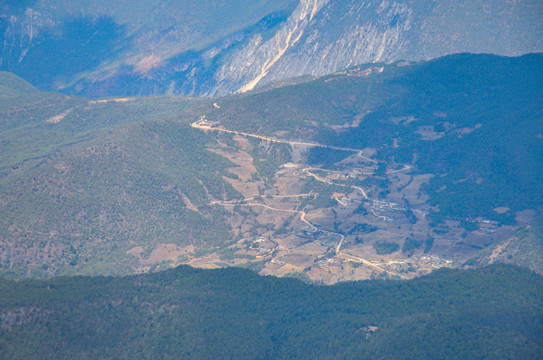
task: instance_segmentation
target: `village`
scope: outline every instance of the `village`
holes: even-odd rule
[[[335,169],[306,164],[300,161],[284,163],[277,168],[273,187],[256,181],[248,172],[241,177],[244,168],[254,161],[248,153],[231,153],[223,143],[224,150],[218,150],[241,168],[235,172],[240,178],[227,180],[245,196],[242,200],[226,201],[213,201],[211,205],[223,207],[231,213],[232,228],[239,228],[237,235],[241,239],[230,247],[236,257],[247,258],[258,266],[259,272],[264,275],[291,276],[302,276],[312,281],[331,283],[348,280],[379,278],[410,278],[424,274],[441,267],[460,267],[477,248],[477,242],[487,241],[498,226],[490,221],[478,218],[479,229],[466,235],[459,222],[448,222],[435,228],[428,217],[430,209],[420,188],[429,177],[410,174],[410,166],[398,164],[382,171],[374,159],[369,158],[370,151],[348,149],[354,154],[339,163]],[[305,142],[287,140],[225,129],[220,123],[202,116],[190,126],[204,131],[228,134],[241,144],[250,136],[266,142],[284,143],[297,147],[326,146]],[[311,179],[335,189],[329,196],[333,203],[323,207],[311,205],[316,193],[299,193],[305,183]],[[376,176],[389,181],[387,191],[366,180]],[[458,244],[455,240],[463,234],[466,242]],[[240,264],[242,260],[233,258],[230,264]],[[209,262],[225,261],[212,257]],[[415,248],[407,248],[406,240]],[[388,248],[384,253],[379,246]]]

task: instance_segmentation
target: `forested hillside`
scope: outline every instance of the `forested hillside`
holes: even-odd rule
[[[336,359],[353,358],[376,359],[478,359],[482,358],[539,359],[543,353],[543,302],[543,279],[538,275],[515,267],[499,265],[471,271],[439,270],[428,276],[410,281],[392,281],[351,282],[329,287],[311,286],[297,280],[262,277],[242,269],[200,270],[184,267],[158,273],[120,278],[88,277],[59,278],[45,281],[0,281],[0,357],[8,359],[84,359],[105,358],[128,359],[174,358],[195,359],[205,358],[222,359]]]
[[[228,199],[239,195],[222,177],[227,167],[232,166],[227,160],[206,150],[205,145],[212,140],[177,119],[182,110],[200,102],[177,97],[104,99],[97,101],[51,93],[39,92],[23,81],[7,73],[1,73],[2,93],[0,99],[1,129],[0,192],[2,200],[0,227],[0,272],[7,277],[33,276],[39,277],[54,273],[71,273],[75,270],[91,274],[131,273],[139,267],[135,255],[148,257],[152,249],[133,255],[127,254],[127,250],[165,242],[180,247],[205,247],[219,245],[232,240],[229,227],[216,209],[206,207],[208,196]]]
[[[543,275],[543,217],[539,216],[538,218],[516,232],[511,236],[504,239],[490,247],[483,250],[472,259],[468,261],[468,265],[483,266],[494,263],[508,263],[529,268],[538,273]]]
[[[351,279],[389,277],[414,277],[441,266],[460,267],[480,250],[497,245],[543,211],[543,112],[543,55],[535,54],[515,58],[462,54],[420,63],[371,64],[359,66],[319,79],[253,93],[206,100],[171,96],[89,99],[39,91],[10,73],[0,73],[1,156],[0,165],[0,274],[12,278],[76,274],[128,274],[186,263],[207,267],[245,265],[265,274],[300,276],[329,283]]]
[[[514,58],[479,55],[459,54],[419,64],[398,63],[390,65],[376,64],[370,66],[358,67],[307,83],[275,89],[233,100],[226,99],[220,103],[220,109],[214,108],[206,115],[210,120],[217,121],[229,128],[270,135],[280,131],[283,138],[303,139],[329,145],[360,149],[370,148],[375,150],[377,158],[391,166],[395,164],[412,164],[418,173],[434,174],[426,188],[431,197],[431,203],[439,207],[435,215],[440,222],[444,217],[471,218],[482,216],[505,222],[512,222],[514,211],[541,207],[543,203],[543,169],[540,165],[543,161],[543,55],[537,54]],[[501,207],[511,208],[508,214],[499,214],[492,210]]]

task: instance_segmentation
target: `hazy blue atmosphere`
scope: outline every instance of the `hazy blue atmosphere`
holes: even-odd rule
[[[539,359],[543,357],[543,25],[543,3],[537,1],[398,0],[394,1],[314,0],[191,1],[11,0],[0,2],[0,359]]]

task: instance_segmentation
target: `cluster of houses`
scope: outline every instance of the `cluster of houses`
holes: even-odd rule
[[[194,128],[195,127],[200,127],[209,128],[218,127],[220,126],[220,122],[208,120],[205,115],[203,115],[194,123],[192,124]]]

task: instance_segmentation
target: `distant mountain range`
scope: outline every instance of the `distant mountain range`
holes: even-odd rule
[[[59,90],[67,93],[91,96],[160,94],[217,95],[246,91],[273,82],[297,76],[322,76],[350,66],[376,61],[423,60],[459,52],[491,53],[505,55],[515,55],[543,51],[543,4],[539,1],[426,0],[372,1],[340,0],[284,0],[202,1],[144,0],[140,1],[70,0],[7,0],[0,5],[0,70],[10,71],[24,78],[43,90]]]

